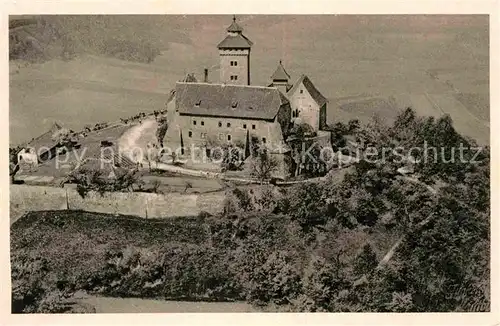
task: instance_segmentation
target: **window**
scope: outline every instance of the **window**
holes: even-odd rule
[[[197,124],[196,120],[193,120],[193,125],[196,125]]]
[[[231,135],[227,135],[227,140],[230,141],[231,141]]]
[[[247,125],[245,124],[243,124],[243,128],[246,129],[247,129]]]
[[[191,139],[192,135],[192,131],[189,131],[188,133],[188,137],[190,137]]]
[[[222,122],[219,121],[218,126],[221,127],[222,127]]]
[[[302,89],[298,92],[301,94],[303,94],[303,89]]]
[[[201,125],[204,126],[204,121],[201,121]]]
[[[238,104],[238,102],[237,101],[233,101],[231,106],[233,107],[231,108],[236,108]]]
[[[230,65],[233,66],[237,66],[237,61],[230,61]]]
[[[231,127],[231,123],[228,122],[227,125],[228,128]]]
[[[230,80],[237,80],[238,78],[238,76],[236,75],[231,75],[230,78]]]
[[[266,141],[266,138],[264,137],[263,136],[262,141],[265,145]]]
[[[253,124],[252,127],[252,129],[256,129],[256,125]]]

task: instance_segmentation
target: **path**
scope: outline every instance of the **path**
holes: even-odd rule
[[[142,150],[143,156],[146,157],[147,143],[149,142],[156,143],[156,135],[157,123],[155,119],[151,118],[144,120],[139,124],[134,126],[125,132],[120,138],[118,142],[119,150],[135,162],[137,162],[140,160],[140,156],[138,155],[139,149]]]
[[[205,313],[213,312],[217,313],[228,312],[258,312],[258,310],[249,304],[241,302],[203,302],[181,301],[173,301],[133,298],[117,298],[90,296],[77,301],[78,304],[88,305],[94,307],[96,313],[196,313],[200,312]]]

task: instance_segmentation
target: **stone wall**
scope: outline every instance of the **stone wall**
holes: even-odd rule
[[[88,193],[83,199],[74,188],[62,188],[39,186],[17,185],[10,185],[10,218],[12,223],[28,211],[51,210],[63,210],[67,209],[114,214],[133,215],[145,218],[163,218],[179,216],[194,216],[203,211],[213,214],[221,213],[225,196],[222,192],[203,194],[191,194],[169,193],[163,195],[159,194],[139,193],[106,193],[102,195],[92,192]]]

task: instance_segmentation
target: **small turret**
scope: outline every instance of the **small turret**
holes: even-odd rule
[[[272,82],[270,86],[275,87],[276,87],[285,95],[290,86],[289,82],[290,76],[286,71],[284,67],[283,66],[281,59],[278,66],[275,71],[271,76]]]

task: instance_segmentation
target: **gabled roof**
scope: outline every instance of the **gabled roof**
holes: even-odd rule
[[[286,71],[283,66],[281,61],[280,61],[278,66],[273,74],[272,74],[271,78],[274,82],[276,80],[283,81],[288,81],[290,77],[290,76]]]
[[[176,109],[182,115],[212,116],[255,119],[266,120],[273,120],[282,105],[289,102],[285,96],[276,88],[272,88],[257,86],[232,85],[201,83],[186,83],[178,82],[176,85]]]
[[[293,86],[287,93],[289,95],[293,94],[296,90],[299,85],[302,83],[311,96],[321,108],[324,104],[328,102],[327,98],[325,98],[313,84],[312,82],[306,75],[302,75]]]
[[[242,34],[238,34],[234,36],[232,35],[227,35],[225,39],[219,43],[217,47],[220,49],[230,48],[245,49],[250,49],[253,44],[249,39]]]

